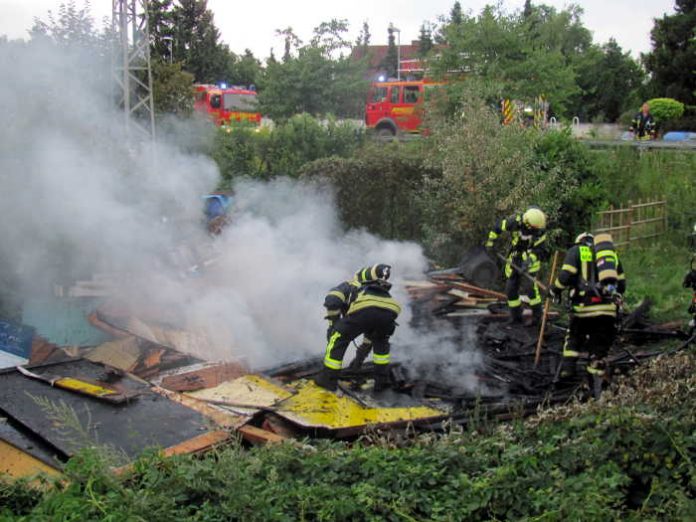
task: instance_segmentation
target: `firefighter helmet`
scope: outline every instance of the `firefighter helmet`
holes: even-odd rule
[[[363,268],[356,273],[356,280],[361,284],[365,284],[378,281],[385,282],[390,278],[391,266],[384,264],[376,264],[371,266]]]
[[[576,237],[574,243],[577,244],[592,244],[594,240],[594,236],[591,233],[587,232],[583,232]]]
[[[522,218],[523,224],[529,228],[536,229],[546,229],[546,216],[542,210],[537,207],[531,207],[525,211]]]

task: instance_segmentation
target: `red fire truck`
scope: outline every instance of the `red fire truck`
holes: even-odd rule
[[[370,90],[366,106],[365,119],[366,127],[373,130],[381,137],[392,137],[399,133],[419,133],[423,117],[424,101],[431,89],[444,84],[421,80],[416,81],[386,81],[373,83]]]
[[[257,107],[257,92],[242,88],[199,84],[194,86],[195,92],[194,109],[203,114],[207,114],[214,123],[219,126],[232,122],[248,122],[259,125],[261,121],[261,115]]]

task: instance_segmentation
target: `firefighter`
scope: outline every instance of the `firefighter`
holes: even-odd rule
[[[682,283],[684,288],[693,290],[694,293],[688,312],[693,316],[688,324],[689,328],[689,334],[693,335],[696,330],[696,224],[695,224],[692,231],[691,238],[692,257],[690,266],[690,270],[686,274]]]
[[[520,295],[520,291],[523,284],[525,293],[529,298],[529,305],[532,310],[533,319],[532,324],[538,323],[542,315],[542,299],[538,285],[529,281],[513,268],[513,264],[519,267],[533,277],[540,271],[541,261],[547,257],[546,244],[546,216],[542,210],[537,207],[531,206],[526,211],[501,220],[489,234],[485,246],[488,250],[492,249],[496,241],[503,232],[509,232],[511,236],[511,243],[504,272],[507,280],[505,289],[510,316],[510,322],[522,324],[522,303]]]
[[[634,134],[634,138],[640,140],[649,140],[655,138],[655,131],[656,125],[653,117],[650,113],[649,103],[644,103],[641,108],[640,112],[636,114],[631,123],[630,131]]]
[[[603,377],[605,372],[605,359],[616,336],[618,311],[626,288],[626,281],[622,266],[609,234],[598,234],[595,238],[591,233],[584,232],[575,238],[575,243],[568,251],[559,275],[549,290],[552,298],[558,302],[564,289],[568,289],[571,309],[570,322],[563,348],[561,368],[561,375],[566,377],[574,374],[581,352],[587,352],[590,358],[587,372],[592,376]]]
[[[345,316],[351,303],[353,302],[361,285],[358,281],[359,272],[352,280],[345,281],[334,287],[328,293],[325,298],[324,305],[326,312],[325,318],[328,322],[327,335],[327,342],[329,341],[334,330],[334,326],[335,322]],[[348,368],[358,370],[372,349],[372,342],[367,336],[363,336],[363,341],[357,349],[356,356],[350,364]]]
[[[360,286],[351,295],[352,300],[347,305],[345,315],[334,322],[330,330],[324,358],[324,366],[321,372],[315,379],[316,384],[330,391],[335,391],[345,352],[350,342],[361,334],[372,340],[373,361],[375,368],[374,391],[379,392],[389,387],[388,367],[390,359],[390,350],[389,339],[395,330],[397,317],[401,310],[400,306],[391,296],[389,292],[391,285],[388,281],[391,270],[390,265],[378,264],[360,270],[356,274],[356,281]]]

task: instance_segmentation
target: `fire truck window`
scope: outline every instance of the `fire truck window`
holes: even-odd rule
[[[221,107],[221,96],[216,94],[210,97],[210,104],[211,108],[218,109]]]
[[[249,94],[228,93],[224,93],[223,98],[224,109],[230,111],[253,112],[256,108],[257,100],[255,95]]]
[[[390,99],[391,103],[396,104],[394,103],[399,103],[400,89],[399,87],[392,87],[391,90],[391,97]]]
[[[404,94],[403,99],[404,97],[403,103],[417,103],[419,96],[419,86],[404,86]]]
[[[372,102],[374,103],[378,103],[386,101],[387,97],[387,88],[385,87],[379,87],[374,90],[372,98]]]

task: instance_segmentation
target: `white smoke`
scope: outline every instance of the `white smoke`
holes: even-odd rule
[[[359,268],[376,263],[392,264],[393,294],[405,307],[392,343],[397,361],[399,344],[419,347],[416,353],[401,355],[412,360],[441,355],[449,343],[442,332],[423,337],[409,327],[410,314],[403,280],[421,279],[427,262],[418,244],[382,240],[364,231],[345,231],[338,220],[331,192],[286,178],[266,183],[245,181],[236,186],[231,223],[217,239],[209,238],[202,223],[202,196],[215,188],[220,173],[208,157],[182,152],[182,137],[188,131],[182,122],[170,128],[183,130],[155,146],[135,147],[124,136],[123,116],[114,106],[110,79],[104,63],[81,52],[71,52],[43,43],[0,45],[0,71],[9,81],[0,82],[0,206],[5,214],[0,224],[4,270],[20,275],[24,292],[45,291],[54,283],[87,279],[97,272],[115,275],[119,303],[130,315],[152,318],[182,330],[203,333],[209,342],[207,353],[198,354],[211,359],[245,358],[255,368],[323,354],[325,335],[323,300],[329,288],[351,277]]]

